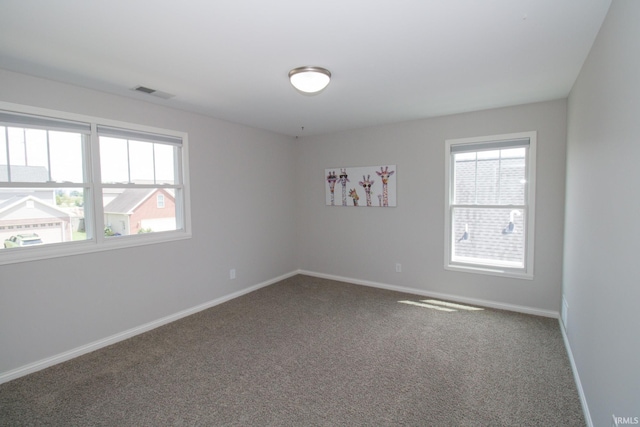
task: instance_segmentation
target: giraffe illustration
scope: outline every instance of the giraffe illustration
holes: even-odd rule
[[[375,181],[370,179],[370,175],[367,175],[367,179],[363,174],[363,180],[358,183],[364,188],[366,195],[366,204],[368,207],[372,206],[371,197],[371,186],[375,183],[373,182]]]
[[[382,166],[380,172],[376,171],[376,174],[381,177],[383,186],[383,193],[382,197],[383,203],[381,204],[385,207],[388,207],[388,188],[387,186],[389,177],[394,174],[395,171],[388,171],[388,166],[386,166],[383,170]]]
[[[343,206],[347,206],[347,202],[346,183],[350,182],[345,168],[340,170],[339,180],[337,180],[341,183],[342,187],[342,204]]]
[[[349,190],[349,198],[350,196],[353,200],[353,202],[354,206],[358,206],[358,203],[359,197],[357,193],[355,188]]]
[[[330,198],[331,206],[335,206],[334,194],[335,186],[337,179],[337,177],[335,171],[330,171],[327,177],[327,181],[329,184],[330,194]]]

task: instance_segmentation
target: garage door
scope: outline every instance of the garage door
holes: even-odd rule
[[[158,218],[154,219],[146,219],[142,220],[141,224],[144,229],[150,228],[153,232],[176,230],[176,222],[175,218]]]

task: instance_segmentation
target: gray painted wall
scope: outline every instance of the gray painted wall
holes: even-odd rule
[[[216,299],[293,271],[297,268],[294,250],[295,236],[294,186],[291,172],[294,159],[294,139],[148,103],[0,70],[0,92],[4,101],[189,132],[193,238],[189,240],[54,259],[0,266],[0,374],[119,333]],[[237,279],[229,280],[230,268],[237,269]]]
[[[564,292],[568,305],[567,334],[594,426],[612,426],[612,415],[640,417],[640,334],[637,329],[640,324],[640,288],[636,264],[640,253],[640,178],[638,166],[640,155],[640,79],[640,2],[633,0],[615,0],[569,97]]]
[[[566,100],[547,102],[443,117],[300,139],[296,146],[297,177],[298,265],[303,270],[409,288],[556,312],[560,310],[561,290],[566,139]],[[512,133],[524,131],[538,131],[536,241],[534,281],[449,271],[444,269],[444,245],[445,139]],[[385,165],[396,165],[398,207],[392,208],[349,208],[325,206],[324,170],[331,167]],[[350,177],[351,188],[358,187],[359,177]],[[395,273],[395,262],[402,264],[402,273]]]

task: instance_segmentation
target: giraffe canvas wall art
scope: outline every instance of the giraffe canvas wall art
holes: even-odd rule
[[[326,205],[331,206],[370,207],[397,207],[396,184],[396,165],[383,165],[381,166],[351,167],[337,167],[325,169],[324,173]],[[335,196],[336,183],[340,184],[342,196],[340,201],[336,203]],[[364,194],[366,203],[358,203],[359,194]],[[349,183],[348,193],[353,203],[347,203],[347,183]]]

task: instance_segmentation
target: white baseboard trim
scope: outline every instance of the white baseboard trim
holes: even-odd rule
[[[0,384],[13,380],[88,353],[124,340],[196,313],[236,298],[264,287],[278,282],[298,274],[298,271],[291,272],[247,288],[199,305],[162,318],[139,326],[67,351],[29,364],[6,372],[0,373]]]
[[[593,427],[594,425],[589,411],[587,402],[578,372],[577,368],[572,352],[571,348],[562,319],[559,319],[559,324],[562,334],[566,350],[569,358],[572,371],[579,395],[587,427]]]
[[[424,296],[474,305],[529,314],[553,318],[559,318],[559,311],[546,310],[530,307],[510,304],[480,299],[463,297],[455,295],[448,294],[392,285],[376,282],[326,274],[304,270],[298,270],[299,274],[359,285],[367,286],[390,290]]]

